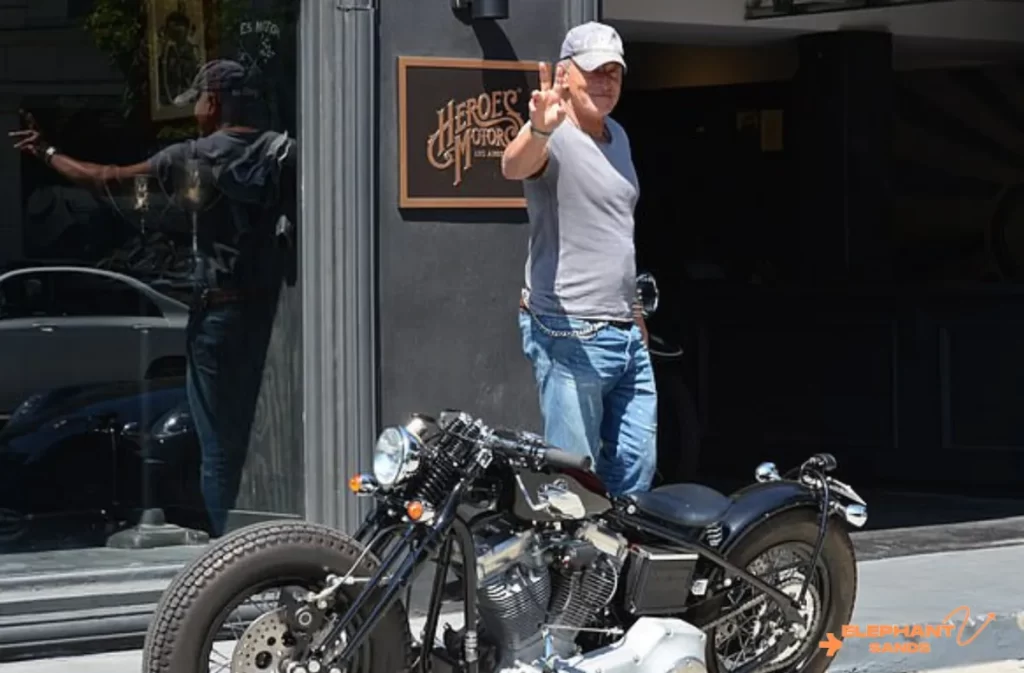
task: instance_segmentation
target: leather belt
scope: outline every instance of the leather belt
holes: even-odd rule
[[[635,321],[589,320],[591,319],[580,319],[593,324],[602,323],[624,330],[630,330],[635,325]],[[531,312],[524,296],[520,296],[519,307],[521,311]]]
[[[243,300],[245,296],[242,292],[232,289],[217,288],[203,290],[197,294],[197,303],[203,308],[207,308],[221,306],[227,304],[237,303]]]

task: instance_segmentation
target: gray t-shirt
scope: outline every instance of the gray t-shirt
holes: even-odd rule
[[[530,226],[530,244],[525,273],[530,309],[538,314],[600,320],[630,321],[633,315],[632,307],[636,291],[636,274],[634,240],[634,210],[640,193],[627,134],[618,123],[607,118],[610,142],[597,142],[567,119],[549,137],[547,166],[542,174],[524,182]]]

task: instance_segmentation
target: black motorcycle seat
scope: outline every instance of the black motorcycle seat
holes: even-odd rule
[[[664,485],[647,492],[636,493],[629,496],[639,511],[649,516],[685,527],[704,527],[719,521],[734,502],[731,498],[709,487],[694,483]]]

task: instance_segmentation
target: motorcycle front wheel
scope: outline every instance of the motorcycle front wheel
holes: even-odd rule
[[[291,638],[281,617],[284,608],[280,604],[246,609],[247,598],[280,589],[279,600],[284,600],[284,587],[295,588],[294,597],[323,588],[328,574],[345,575],[358,561],[364,549],[350,538],[330,528],[305,522],[293,521],[258,524],[240,530],[211,547],[177,576],[162,596],[144,642],[143,673],[195,673],[222,669],[234,673],[255,673],[276,668],[290,651]],[[404,608],[399,601],[382,616],[377,626],[347,666],[346,673],[394,673],[408,668],[412,650],[409,622]],[[341,587],[330,615],[341,615],[366,584]],[[379,567],[379,560],[366,553],[355,576],[367,576]],[[229,623],[233,617],[240,622],[236,629]],[[221,636],[229,643],[214,643]]]

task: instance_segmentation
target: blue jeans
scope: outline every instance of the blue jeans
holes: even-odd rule
[[[619,495],[649,490],[656,470],[657,397],[651,360],[639,328],[634,325],[628,329],[607,324],[594,332],[592,323],[567,317],[541,316],[520,309],[519,320],[524,355],[531,361],[538,388],[546,442],[564,450],[593,456],[597,473],[611,495]]]
[[[235,507],[245,463],[262,374],[265,352],[259,352],[262,342],[260,321],[250,320],[240,305],[224,305],[216,308],[192,309],[188,329],[186,389],[190,412],[197,433],[201,451],[201,489],[210,522],[212,536],[225,534],[228,512]]]

